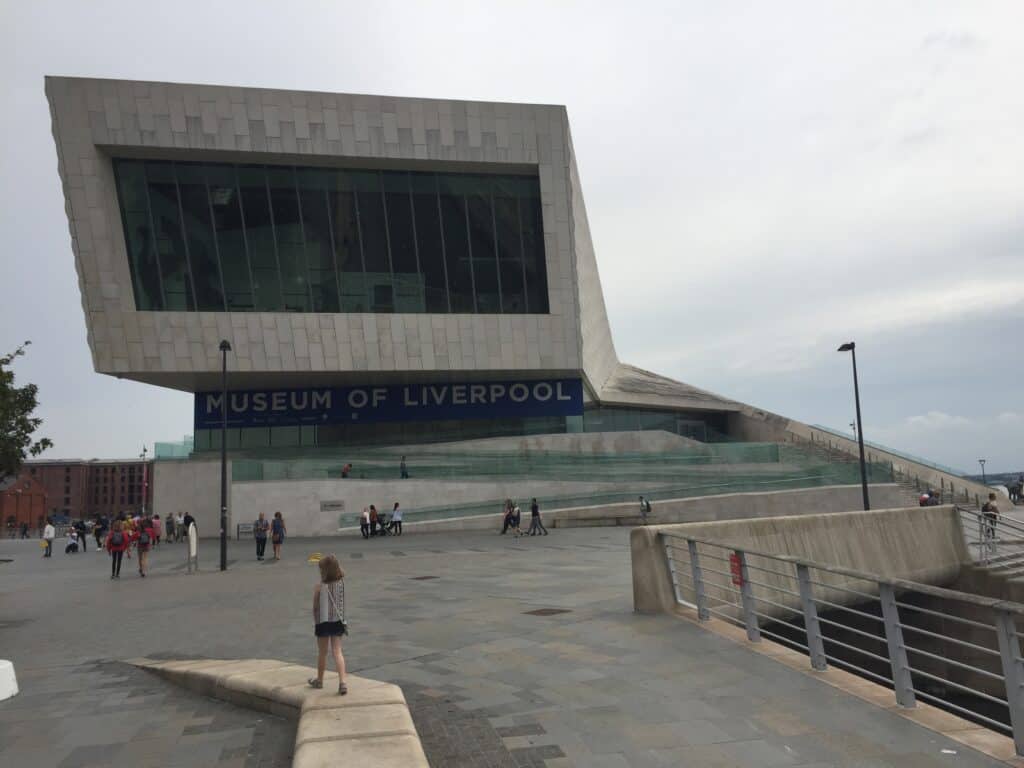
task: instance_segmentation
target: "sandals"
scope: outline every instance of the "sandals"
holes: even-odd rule
[[[323,682],[315,678],[311,678],[307,681],[311,688],[318,689],[323,689]]]

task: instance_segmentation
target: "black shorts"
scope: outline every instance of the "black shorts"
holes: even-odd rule
[[[314,632],[316,637],[330,637],[348,635],[346,623],[340,621],[324,622],[315,624]]]

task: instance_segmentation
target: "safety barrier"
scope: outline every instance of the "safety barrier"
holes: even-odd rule
[[[763,636],[807,654],[812,668],[821,671],[831,664],[892,688],[898,705],[913,708],[919,698],[1013,736],[1017,755],[1024,755],[1024,661],[1016,622],[1024,618],[1024,605],[818,563],[796,557],[767,553],[669,530],[657,532],[668,562],[676,603],[695,609],[701,622],[713,616],[745,628],[749,641],[759,642]],[[944,605],[959,606],[955,613],[940,608]],[[930,607],[913,603],[923,596]]]

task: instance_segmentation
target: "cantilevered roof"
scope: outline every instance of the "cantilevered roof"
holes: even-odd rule
[[[600,390],[599,400],[604,405],[627,405],[637,407],[661,407],[681,409],[725,411],[741,411],[742,404],[678,381],[620,362]]]

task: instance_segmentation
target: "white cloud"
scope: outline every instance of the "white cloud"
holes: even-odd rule
[[[1018,413],[1017,412],[1003,412],[998,415],[996,420],[1000,424],[1008,426],[1017,425],[1024,422],[1024,416]]]
[[[959,416],[952,415],[938,411],[929,411],[928,413],[908,417],[905,421],[906,425],[913,428],[918,428],[926,430],[943,430],[951,428],[960,428],[969,426],[973,423],[969,419]]]

